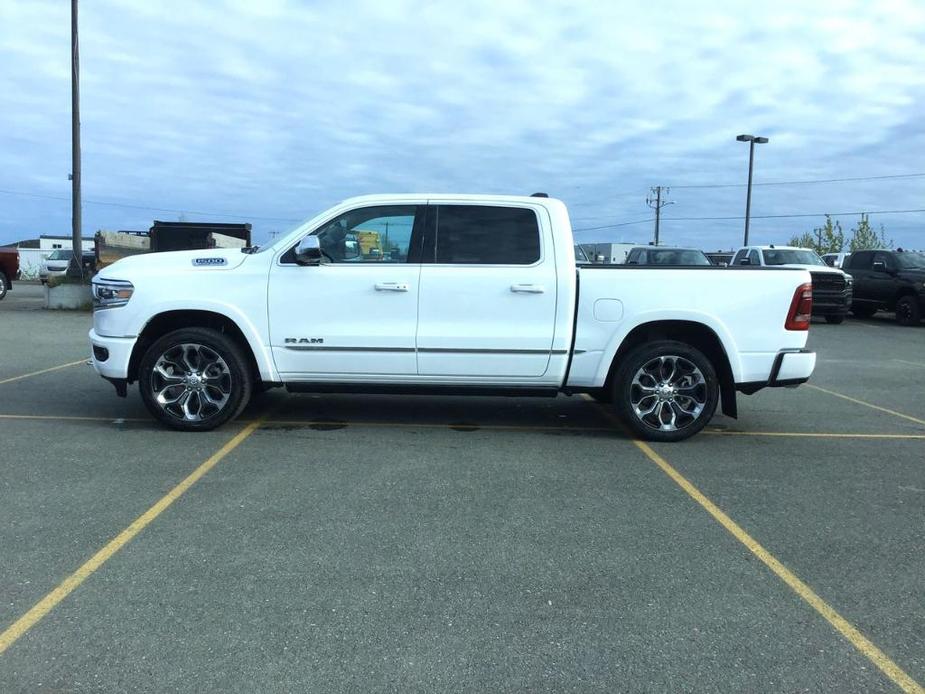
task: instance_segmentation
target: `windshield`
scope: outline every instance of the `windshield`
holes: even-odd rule
[[[914,268],[921,269],[925,269],[925,253],[913,252],[903,252],[894,254],[898,267],[902,269],[910,269]]]
[[[657,265],[712,265],[707,258],[701,251],[695,250],[648,250],[650,264]]]
[[[813,251],[805,249],[767,249],[763,251],[766,266],[771,266],[791,264],[808,265],[825,265],[821,258]]]

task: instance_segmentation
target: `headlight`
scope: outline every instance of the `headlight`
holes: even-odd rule
[[[107,280],[102,279],[93,281],[92,288],[93,306],[94,310],[99,310],[123,306],[127,304],[134,292],[134,287],[130,282],[119,280]]]
[[[854,281],[852,276],[848,274],[845,274],[846,285],[850,288],[853,284],[853,280]]]

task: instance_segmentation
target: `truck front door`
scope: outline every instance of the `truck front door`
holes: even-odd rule
[[[275,260],[269,278],[268,305],[271,347],[277,368],[284,381],[336,381],[362,374],[365,382],[417,374],[415,347],[421,247],[425,206],[412,204],[362,207],[342,213],[314,232],[319,238],[323,259],[319,265],[301,266],[295,262],[294,245]]]
[[[515,382],[519,379],[540,379],[549,367],[556,321],[557,273],[549,220],[543,208],[456,204],[430,204],[421,277],[417,341],[419,374],[449,380],[458,377],[485,379],[481,382]]]

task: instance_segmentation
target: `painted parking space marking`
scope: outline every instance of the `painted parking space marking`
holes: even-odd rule
[[[0,380],[0,385],[18,381],[43,374],[52,372],[71,367],[82,364],[86,364],[87,360],[85,359],[79,360],[59,365],[36,371]]]
[[[805,602],[825,619],[861,653],[875,665],[896,685],[909,694],[925,694],[925,689],[814,591],[757,541],[645,442],[634,437],[627,432],[635,446],[652,462],[656,465],[692,499],[705,510],[736,539],[761,561]],[[620,427],[625,427],[615,414],[598,406],[607,417]]]
[[[405,421],[386,422],[379,421],[313,419],[287,419],[283,420],[265,419],[262,426],[266,430],[272,430],[273,426],[302,427],[337,425],[342,427],[452,429],[457,430],[463,427],[473,431],[481,429],[493,431],[617,433],[623,436],[623,430],[610,424],[603,426],[523,425],[485,424],[477,422],[422,423]],[[894,440],[925,440],[925,434],[878,432],[869,433],[847,432],[795,432],[731,430],[706,428],[700,433],[705,435],[733,437],[734,436],[755,437]],[[111,424],[144,423],[157,427],[157,421],[146,417],[129,418],[98,416],[42,415],[0,413],[0,421],[95,422]],[[240,419],[234,422],[241,425],[251,424],[254,420]]]
[[[925,694],[925,689],[903,670],[886,654],[875,645],[805,583],[726,514],[645,442],[634,439],[633,443],[670,478],[732,535],[761,561],[805,602],[813,608],[858,650],[882,671],[888,678],[905,692],[912,694]]]
[[[210,470],[220,462],[263,424],[264,419],[260,418],[250,423],[152,506],[37,603],[31,609],[0,633],[0,654],[2,654],[107,561],[125,546]]]
[[[901,418],[925,426],[925,420],[861,400],[835,391],[811,384],[807,383],[804,387],[810,388],[845,400],[857,404]]]

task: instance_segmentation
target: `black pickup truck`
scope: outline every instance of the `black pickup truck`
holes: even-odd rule
[[[853,252],[842,269],[854,278],[852,313],[859,317],[869,317],[879,310],[895,311],[897,322],[903,325],[918,325],[925,313],[925,253],[884,250],[866,250]]]

